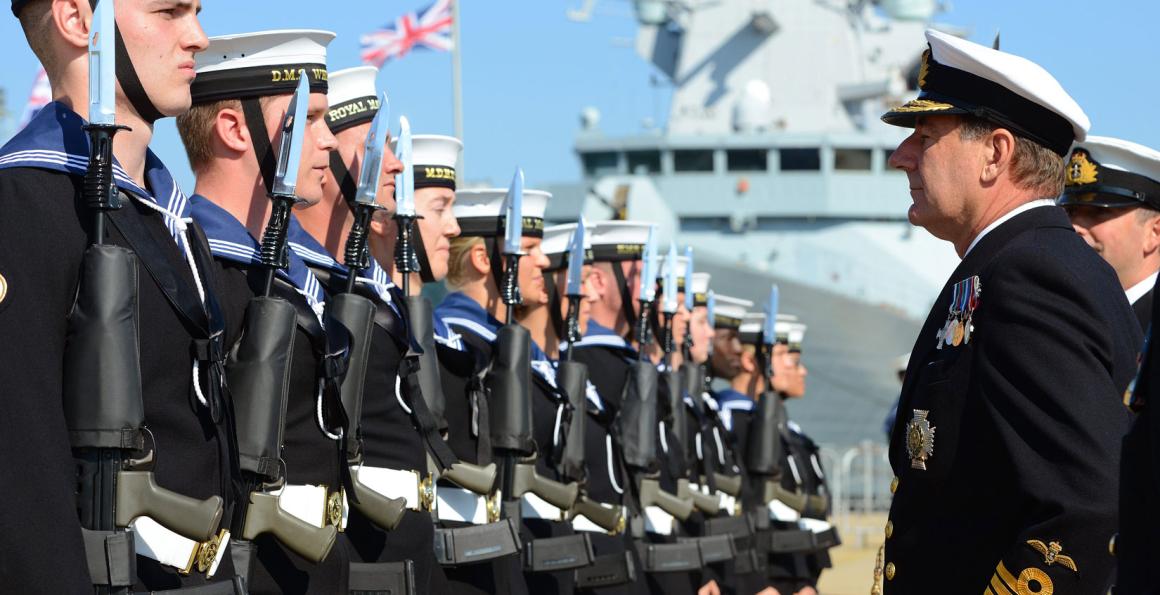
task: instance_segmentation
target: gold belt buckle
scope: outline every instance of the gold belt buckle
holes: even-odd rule
[[[341,532],[343,532],[342,522],[344,510],[344,504],[343,489],[328,493],[326,504],[325,515],[326,523],[336,527]]]
[[[434,510],[436,498],[435,489],[435,482],[433,474],[428,474],[427,477],[418,482],[420,506],[423,511],[430,512]]]
[[[488,523],[494,523],[500,521],[500,490],[496,490],[486,497],[486,506]]]
[[[217,535],[212,537],[206,541],[197,543],[193,548],[189,559],[186,566],[178,571],[183,575],[190,575],[196,563],[196,567],[199,573],[206,574],[211,568],[217,556],[219,551],[228,540],[229,531],[225,529],[221,529]]]

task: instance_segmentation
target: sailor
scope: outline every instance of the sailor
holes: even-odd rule
[[[694,503],[693,510],[683,518],[672,516],[663,519],[665,511],[656,507],[646,507],[646,538],[657,543],[672,544],[685,537],[684,543],[692,543],[687,537],[701,535],[705,528],[704,515],[717,513],[721,501],[717,494],[702,494],[697,486],[702,483],[697,448],[703,415],[699,405],[693,415],[693,402],[680,371],[687,366],[695,366],[697,362],[686,362],[683,347],[690,325],[691,312],[685,305],[683,285],[689,264],[687,256],[677,255],[674,245],[657,267],[656,282],[658,290],[650,313],[653,340],[645,349],[662,375],[657,392],[659,426],[656,447],[660,473],[659,482],[663,490]],[[724,560],[715,560],[715,568],[710,569],[705,563],[703,550],[700,567],[682,572],[650,572],[645,575],[652,593],[693,593],[703,588],[709,593],[721,590],[717,580],[722,578]],[[702,443],[702,452],[711,446],[707,443]],[[691,425],[688,417],[695,417]]]
[[[597,297],[591,307],[591,315],[583,339],[574,345],[574,360],[586,364],[601,404],[600,414],[593,419],[604,434],[589,432],[585,452],[588,484],[587,493],[593,500],[612,507],[623,507],[631,504],[631,495],[628,491],[629,475],[625,469],[619,436],[614,423],[621,408],[621,398],[631,363],[637,360],[637,352],[630,340],[638,315],[643,248],[648,238],[650,224],[615,220],[591,226],[593,262],[589,282]],[[591,534],[596,557],[596,566],[603,575],[616,576],[615,580],[599,581],[599,574],[578,585],[588,587],[587,592],[606,594],[644,592],[644,581],[637,579],[636,570],[641,567],[630,532],[622,531],[614,535]]]
[[[453,256],[448,286],[451,290],[435,313],[483,358],[493,361],[496,333],[506,320],[508,310],[501,297],[503,256],[500,252],[504,233],[503,207],[508,194],[507,188],[458,191],[456,214],[465,232],[451,244]],[[523,193],[523,234],[517,283],[522,302],[514,308],[515,322],[528,329],[531,339],[531,376],[523,382],[531,382],[532,435],[536,447],[534,467],[543,484],[554,483],[560,492],[567,492],[559,465],[567,429],[565,413],[571,410],[567,398],[557,386],[554,366],[545,351],[546,313],[549,302],[544,270],[551,264],[541,249],[544,231],[542,217],[551,194],[526,189]],[[534,489],[519,495],[525,549],[524,580],[529,592],[572,592],[575,586],[571,569],[546,570],[543,566],[531,568],[529,550],[538,547],[528,543],[556,538],[555,544],[575,534],[570,525],[562,520],[564,512],[574,502],[564,502],[547,491]],[[587,555],[583,537],[574,540],[581,555]],[[547,348],[557,350],[558,343]]]
[[[505,270],[503,244],[505,230],[504,207],[509,191],[504,189],[458,190],[454,210],[462,232],[451,243],[447,286],[450,291],[436,309],[435,316],[460,337],[481,368],[489,366],[496,359],[495,343],[499,329],[507,323],[507,308],[500,291],[504,281]],[[543,233],[543,214],[551,194],[541,191],[523,190],[522,235],[516,284],[524,304],[546,305],[548,300],[543,275],[548,260],[540,249]],[[532,393],[533,435],[546,439],[548,444],[534,444],[551,460],[551,445],[557,441],[554,420],[566,399],[556,391],[537,390]],[[463,582],[475,589],[495,589],[518,592],[535,592],[521,574],[520,558],[516,556],[498,559],[492,566],[495,576],[493,586],[481,583],[481,577],[474,573]],[[548,521],[549,514],[536,514],[542,522],[525,525],[526,535],[547,537],[571,533],[563,524]],[[533,583],[540,587],[570,589],[570,577],[560,574],[533,577]],[[538,498],[531,501],[522,498],[520,508],[539,509],[545,512],[550,504]],[[532,361],[545,359],[539,347],[532,346]],[[541,467],[544,473],[556,473],[546,464]],[[491,420],[491,428],[497,428],[496,420]],[[453,581],[462,580],[458,576],[450,575]]]
[[[356,279],[355,292],[375,303],[375,310],[361,406],[361,459],[358,474],[360,481],[386,498],[404,498],[408,507],[396,526],[381,527],[360,511],[361,505],[352,507],[346,535],[354,549],[351,557],[362,564],[352,565],[352,581],[361,580],[361,590],[385,590],[391,576],[406,575],[408,565],[412,567],[414,593],[444,592],[446,580],[434,557],[434,530],[429,514],[434,502],[426,488],[433,481],[427,469],[428,443],[441,455],[444,444],[420,395],[411,395],[404,389],[399,371],[410,343],[404,301],[389,272],[372,258]],[[290,246],[312,269],[332,295],[345,291],[349,270],[335,259],[344,254],[356,221],[352,208],[371,127],[379,110],[380,97],[376,84],[377,68],[364,66],[329,73],[327,123],[338,142],[323,187],[324,198],[319,204],[294,215],[301,227],[291,225]],[[376,199],[380,210],[371,217],[383,224],[395,207],[395,177],[404,167],[387,145],[382,147],[381,176]],[[446,143],[451,161],[458,152],[458,145]],[[382,241],[382,235],[372,235],[371,245]],[[383,562],[407,562],[401,565],[371,564]],[[385,117],[377,125],[390,126]],[[432,161],[420,154],[424,162]]]
[[[705,522],[700,534],[704,536],[730,536],[735,554],[729,561],[709,564],[703,572],[702,582],[716,581],[724,591],[753,593],[747,589],[757,570],[754,563],[756,536],[740,503],[745,478],[739,449],[725,424],[719,402],[709,390],[709,365],[710,352],[715,336],[714,324],[709,318],[708,297],[711,277],[708,273],[694,272],[691,276],[693,310],[690,317],[688,351],[690,363],[698,368],[691,386],[686,386],[685,415],[692,441],[687,456],[693,467],[692,472],[698,485],[693,488],[715,498],[719,509],[714,513],[704,512]]]
[[[1150,327],[1154,287],[1160,268],[1160,181],[1160,152],[1129,141],[1113,138],[1092,136],[1074,146],[1066,164],[1064,190],[1057,202],[1066,210],[1077,233],[1112,266],[1144,330]]]
[[[840,543],[836,530],[826,519],[829,513],[830,495],[817,444],[791,419],[787,419],[782,436],[784,449],[782,486],[796,496],[793,503],[801,517],[797,524],[799,528],[813,533],[812,550],[801,553],[799,558],[804,562],[805,570],[794,592],[804,595],[816,595],[818,581],[823,569],[833,567],[828,551]],[[807,325],[795,320],[782,325],[791,369],[788,386],[782,394],[787,399],[800,399],[805,395],[807,370],[802,361],[802,345]],[[779,342],[783,340],[779,330]]]
[[[1031,61],[931,30],[919,74],[920,97],[883,115],[884,122],[915,129],[890,156],[890,165],[907,173],[913,201],[909,221],[952,243],[962,260],[938,297],[914,344],[889,451],[896,479],[879,578],[888,594],[922,592],[936,585],[944,593],[1013,592],[1101,592],[1110,582],[1113,563],[1106,546],[1116,527],[1116,475],[1129,415],[1120,401],[1135,371],[1142,333],[1113,270],[1078,237],[1054,199],[1063,191],[1064,157],[1074,141],[1084,141],[1089,119],[1052,76]]]
[[[266,295],[259,240],[270,225],[277,158],[283,119],[302,76],[307,77],[310,93],[298,101],[307,101],[307,118],[301,142],[300,169],[283,174],[294,179],[293,193],[300,208],[314,205],[323,198],[322,181],[336,142],[325,121],[327,103],[326,48],[335,35],[327,31],[281,30],[211,37],[209,50],[198,56],[197,77],[192,89],[193,108],[178,119],[178,128],[196,178],[192,216],[205,228],[223,282],[222,306],[228,321],[225,339],[232,350],[259,320],[249,306],[255,297]],[[323,286],[295,252],[288,251],[288,267],[278,270],[269,294],[291,304],[297,321],[293,329],[279,329],[290,341],[281,451],[272,457],[284,467],[284,483],[278,497],[279,506],[314,529],[308,542],[316,541],[347,522],[344,495],[348,483],[345,465],[345,417],[337,389],[342,365],[337,361],[343,348],[333,344],[339,334],[326,332],[323,316],[326,296]],[[248,571],[250,593],[295,591],[324,593],[348,589],[349,551],[344,537],[320,560],[306,558],[300,543],[282,541],[267,533],[250,540],[255,552]],[[238,360],[231,362],[230,375],[235,398],[258,399],[238,385],[248,369]],[[253,439],[259,430],[240,419],[238,433],[243,443]],[[247,468],[243,457],[243,470],[262,475],[260,468]]]
[[[118,5],[120,52],[117,71],[121,83],[106,105],[118,125],[129,127],[116,133],[113,171],[122,206],[106,215],[103,238],[90,238],[93,216],[81,189],[90,152],[84,126],[90,117],[88,35],[95,24],[89,2],[14,0],[11,5],[32,50],[45,68],[55,99],[3,147],[0,181],[0,323],[6,335],[0,377],[6,412],[0,418],[0,493],[5,503],[0,520],[6,531],[0,549],[0,583],[6,592],[85,593],[96,587],[139,590],[197,588],[206,593],[234,593],[232,562],[215,557],[216,568],[177,568],[133,552],[147,549],[139,530],[134,540],[120,540],[128,534],[84,530],[76,512],[88,508],[75,491],[86,482],[70,453],[70,433],[62,403],[70,385],[83,385],[86,399],[93,399],[102,387],[93,377],[69,377],[61,363],[68,359],[76,294],[87,249],[94,240],[132,252],[136,261],[135,295],[139,376],[143,410],[149,436],[133,434],[135,457],[156,453],[153,471],[158,485],[190,498],[229,497],[231,442],[214,351],[221,346],[211,338],[222,325],[213,297],[216,285],[202,231],[189,221],[188,202],[164,164],[148,147],[156,121],[188,110],[193,72],[185,66],[208,44],[197,17],[198,2],[179,4],[162,15],[134,2]],[[170,520],[139,518],[134,526],[149,526],[185,541],[166,540],[153,555],[170,561],[179,553],[198,555],[199,544],[168,531]]]

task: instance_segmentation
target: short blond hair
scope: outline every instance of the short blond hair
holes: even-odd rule
[[[450,287],[463,287],[471,278],[470,253],[475,246],[484,244],[482,237],[472,236],[465,237],[461,236],[451,239],[450,244],[448,271],[446,279],[447,283]]]
[[[199,172],[213,160],[213,144],[214,126],[218,114],[225,109],[243,110],[239,99],[223,99],[203,104],[195,104],[186,112],[176,118],[177,129],[187,153],[187,157],[192,170]],[[259,97],[259,107],[264,112],[271,97]]]

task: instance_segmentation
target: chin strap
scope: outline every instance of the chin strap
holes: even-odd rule
[[[254,149],[267,193],[272,193],[274,173],[277,167],[276,158],[272,149],[271,140],[260,105],[260,98],[249,98],[241,100],[245,122],[250,131],[251,143]],[[336,151],[331,153],[336,156]]]
[[[620,262],[610,262],[611,266],[621,297],[622,303],[621,308],[627,322],[629,329],[626,339],[631,341],[636,333],[636,327],[637,315],[633,303],[633,299],[624,273]],[[642,344],[641,349],[645,348]]]

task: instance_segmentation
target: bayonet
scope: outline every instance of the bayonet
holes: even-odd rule
[[[586,228],[582,217],[573,232],[568,249],[569,256],[567,277],[566,294],[570,299],[582,297],[582,274],[585,257],[585,244]]]
[[[694,253],[693,249],[690,245],[685,252],[686,259],[685,282],[685,297],[684,301],[686,310],[691,314],[695,305],[693,287],[694,261]]]
[[[677,250],[674,242],[670,242],[670,248],[666,257],[664,278],[662,310],[666,315],[670,317],[675,314],[678,308],[677,287]]]
[[[372,121],[364,146],[364,156],[360,167],[359,184],[355,199],[356,204],[371,206],[379,208],[376,198],[380,185],[382,164],[389,127],[388,123],[390,114],[389,97],[384,92],[380,103],[380,107]]]
[[[416,211],[414,193],[413,144],[411,128],[408,119],[404,116],[399,116],[400,132],[397,144],[397,157],[403,166],[403,170],[396,176],[396,192],[397,212],[398,216],[416,218]]]
[[[275,197],[291,197],[296,201],[296,185],[302,151],[302,144],[307,118],[310,92],[308,78],[304,70],[299,70],[299,83],[290,101],[280,127],[282,134],[279,146],[278,158],[271,195]]]
[[[99,125],[114,125],[116,100],[115,93],[116,81],[114,0],[97,1],[93,11],[92,22],[88,47],[89,69],[89,123]]]

